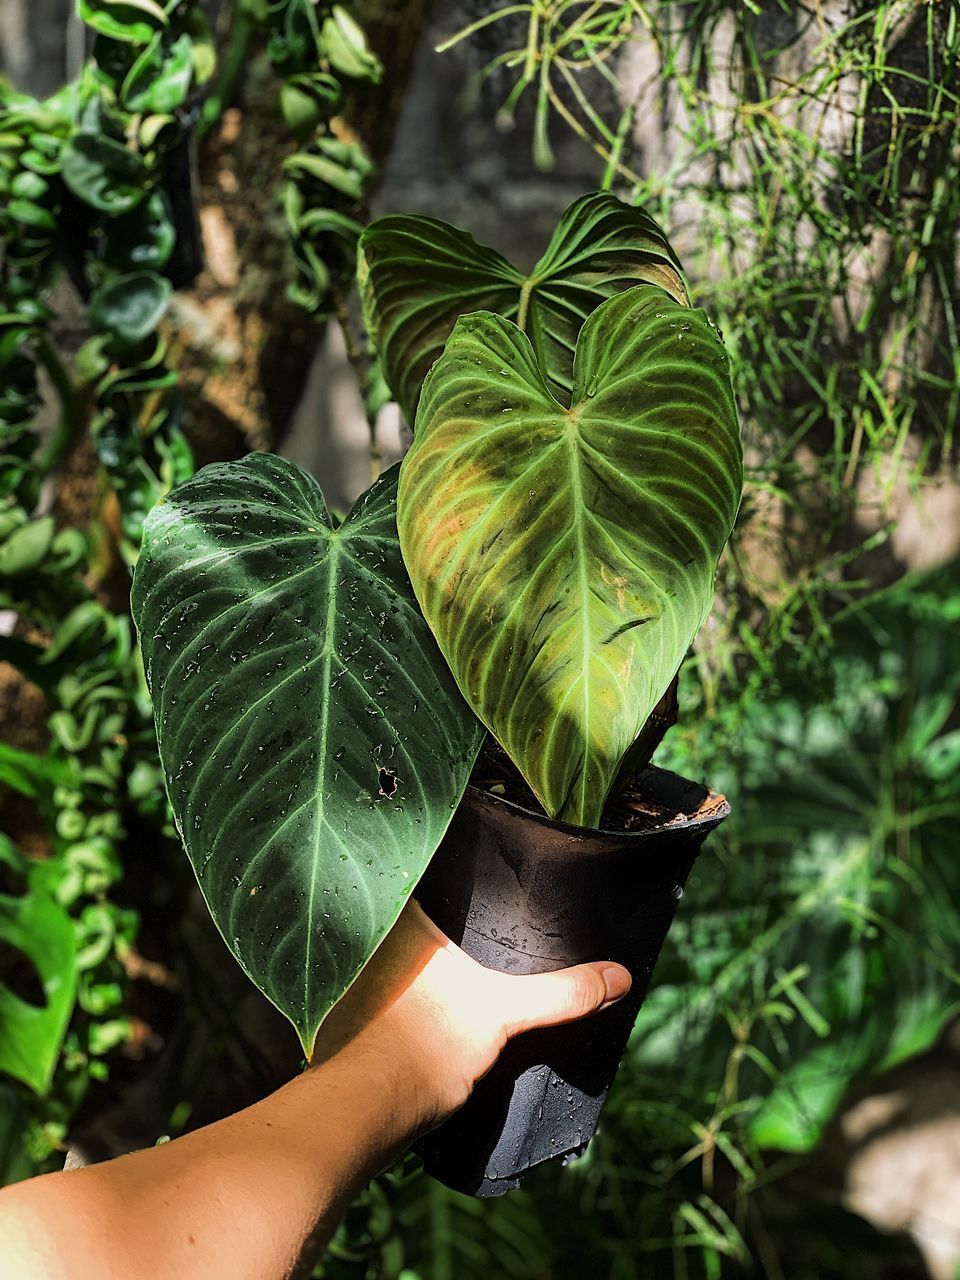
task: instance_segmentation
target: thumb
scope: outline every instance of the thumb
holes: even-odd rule
[[[540,974],[507,977],[507,997],[504,1003],[504,1025],[509,1037],[531,1029],[576,1021],[615,1002],[627,993],[633,983],[629,970],[611,960],[581,964],[557,971]]]

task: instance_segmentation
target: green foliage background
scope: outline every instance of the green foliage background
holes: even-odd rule
[[[354,1209],[319,1274],[408,1280],[759,1275],[794,1279],[883,1274],[892,1250],[805,1171],[845,1095],[872,1075],[928,1048],[960,1005],[957,823],[960,807],[960,567],[906,575],[892,551],[892,497],[906,481],[920,500],[930,479],[954,466],[960,382],[956,281],[960,186],[957,7],[901,0],[855,5],[841,18],[825,6],[702,0],[584,5],[539,0],[492,9],[462,37],[487,42],[509,114],[531,101],[533,160],[547,166],[559,130],[573,129],[601,156],[613,188],[640,201],[668,228],[693,227],[685,262],[696,302],[716,318],[732,352],[749,462],[744,510],[720,575],[717,608],[682,679],[682,717],[657,759],[726,791],[735,813],[697,864],[596,1142],[575,1168],[541,1170],[520,1193],[490,1204],[463,1200],[405,1166],[379,1179]],[[77,383],[93,386],[102,461],[123,499],[125,547],[135,556],[138,524],[150,500],[189,465],[176,429],[161,337],[146,332],[116,396],[102,341],[75,370],[62,370],[45,340],[44,291],[51,282],[64,147],[87,158],[67,184],[89,179],[91,152],[74,107],[6,100],[0,133],[5,242],[21,246],[4,264],[2,602],[53,642],[4,638],[1,653],[47,693],[54,742],[45,758],[2,747],[0,778],[38,806],[53,833],[54,859],[36,866],[5,843],[0,936],[29,938],[25,901],[63,943],[63,976],[77,997],[71,1021],[34,1024],[30,1071],[0,1058],[0,1154],[8,1180],[49,1164],[80,1103],[127,1034],[123,959],[137,925],[115,890],[132,851],[124,829],[136,811],[162,827],[164,814],[144,695],[124,615],[106,606],[82,577],[99,531],[58,530],[35,512],[40,480],[59,455],[29,437],[38,361],[63,393],[62,433],[75,428]],[[287,203],[303,304],[320,312],[360,223],[359,195],[370,172],[359,153],[342,156],[324,128],[336,92],[322,76],[376,76],[335,43],[341,29],[304,30],[293,4],[237,6],[245,21],[270,23],[289,123],[309,161],[288,164]],[[602,106],[596,88],[631,41],[654,56],[667,166],[649,176],[637,170],[629,142],[634,110],[615,76]],[[98,258],[98,289],[131,264]],[[190,1106],[190,1081],[178,1082],[174,1133]],[[102,105],[104,85],[88,72],[85,92]],[[160,127],[142,143],[145,165],[164,134]],[[149,302],[153,285],[122,295]],[[109,172],[109,146],[92,156]],[[110,7],[89,2],[88,22]]]

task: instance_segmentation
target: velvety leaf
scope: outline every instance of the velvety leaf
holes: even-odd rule
[[[0,1072],[13,1076],[41,1095],[48,1089],[73,1007],[76,989],[76,949],[73,922],[50,894],[43,881],[43,865],[27,862],[5,837],[0,837],[0,862],[22,879],[23,894],[0,893],[0,940],[3,944],[3,959],[22,975],[33,973],[38,987],[39,1003],[23,998],[0,978]]]
[[[308,1054],[321,1021],[351,983],[393,923],[442,837],[467,781],[482,736],[416,606],[398,548],[395,523],[396,468],[382,477],[335,528],[314,480],[290,462],[260,453],[241,462],[206,467],[157,506],[148,518],[133,587],[133,606],[155,709],[161,757],[176,821],[213,917],[238,961],[257,985],[294,1022]]]
[[[572,406],[567,410],[552,396],[529,339],[512,322],[488,313],[463,316],[424,383],[413,446],[401,465],[398,514],[401,547],[420,605],[469,703],[511,756],[549,813],[580,825],[595,826],[620,763],[669,684],[711,606],[715,565],[736,517],[742,478],[738,421],[722,342],[702,312],[681,306],[656,286],[642,285],[606,301],[585,322],[576,352]]]
[[[412,423],[424,377],[442,350],[458,317],[465,312],[484,310],[515,316],[525,277],[497,252],[480,245],[465,231],[434,219],[409,215],[389,215],[371,224],[360,237],[358,279],[367,329],[376,342],[387,382],[408,421]]]
[[[388,383],[408,421],[413,422],[423,377],[439,355],[459,315],[486,309],[513,320],[528,334],[554,396],[569,405],[576,338],[584,319],[606,298],[643,280],[658,284],[680,303],[688,302],[678,263],[660,227],[642,209],[627,205],[608,192],[581,196],[563,215],[545,254],[526,277],[495,251],[478,244],[467,232],[429,217],[391,214],[372,223],[361,238],[358,274],[367,326],[377,345]]]
[[[141,271],[114,278],[100,287],[92,296],[89,309],[90,322],[94,329],[110,334],[113,341],[125,346],[133,346],[142,341],[155,329],[163,315],[171,292],[170,282],[152,272]]]

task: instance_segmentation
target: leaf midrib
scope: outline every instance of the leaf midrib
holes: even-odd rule
[[[592,651],[589,623],[589,586],[586,573],[586,546],[584,532],[585,503],[583,494],[581,453],[579,435],[579,426],[582,404],[577,404],[567,411],[565,437],[568,447],[577,552],[577,568],[580,590],[581,636],[582,644],[581,673],[588,672]],[[589,681],[581,676],[580,680],[583,711],[581,723],[590,726],[590,714]],[[584,767],[581,771],[581,776],[585,770],[589,747],[589,741],[584,746]]]
[[[337,613],[336,601],[342,538],[338,535],[339,531],[332,531],[328,539],[330,560],[327,609],[324,631],[324,668],[323,685],[324,693],[319,730],[319,744],[317,770],[314,788],[317,799],[317,819],[314,829],[314,843],[312,853],[310,884],[307,902],[305,951],[304,958],[304,1018],[306,1022],[310,992],[310,970],[314,926],[313,922],[314,904],[319,864],[321,857],[321,833],[325,825],[325,790],[323,784],[326,774],[330,701],[330,668],[335,653],[334,638]],[[305,1046],[308,1058],[312,1053],[313,1045]]]

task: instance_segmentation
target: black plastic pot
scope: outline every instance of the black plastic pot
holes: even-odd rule
[[[648,829],[630,832],[590,830],[553,821],[484,791],[469,787],[444,840],[416,892],[428,915],[472,956],[490,969],[523,974],[549,971],[586,960],[613,959],[629,967],[634,979],[630,993],[618,1004],[578,1024],[529,1032],[512,1040],[494,1069],[481,1081],[467,1105],[416,1145],[428,1173],[453,1189],[478,1196],[497,1196],[516,1187],[530,1169],[550,1159],[572,1160],[581,1154],[596,1130],[603,1102],[615,1075],[688,874],[707,834],[730,813],[726,800],[701,785],[650,766],[636,779],[635,790],[661,814]]]

